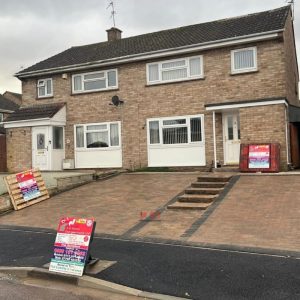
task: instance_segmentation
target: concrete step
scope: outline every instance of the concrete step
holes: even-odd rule
[[[183,195],[178,197],[178,202],[182,202],[199,203],[211,203],[216,197],[216,195],[201,195],[189,194],[185,194]]]
[[[221,188],[226,187],[224,186],[228,183],[224,182],[195,182],[191,184],[191,187],[196,188]]]
[[[212,172],[213,171],[214,172],[229,172],[236,173],[240,172],[239,165],[230,165],[228,166],[224,166],[217,168],[213,168]]]
[[[168,209],[187,209],[200,210],[204,210],[211,204],[209,203],[189,203],[175,202],[175,203],[168,206]]]
[[[197,181],[200,182],[228,182],[232,176],[201,176],[197,178]]]
[[[216,195],[220,193],[223,189],[224,188],[200,188],[190,187],[185,190],[186,195],[187,194],[204,195]]]

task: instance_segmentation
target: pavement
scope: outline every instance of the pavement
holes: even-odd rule
[[[235,177],[234,181],[223,196],[216,200],[212,207],[205,212],[188,210],[169,210],[165,208],[181,192],[195,180],[199,174],[195,173],[155,173],[143,174],[123,174],[105,181],[94,182],[63,193],[37,204],[22,210],[9,213],[0,217],[0,225],[21,226],[55,230],[61,216],[93,217],[97,220],[96,234],[103,237],[107,236],[120,239],[143,240],[155,242],[184,244],[213,247],[245,249],[253,251],[287,251],[300,253],[300,175],[243,175]],[[140,220],[140,212],[161,211],[160,220],[146,221]]]

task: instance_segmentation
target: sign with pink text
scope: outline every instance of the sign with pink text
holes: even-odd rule
[[[249,164],[249,168],[261,169],[266,168],[266,169],[270,168],[270,145],[249,145],[249,153],[248,157]]]
[[[40,196],[41,194],[38,186],[33,174],[32,170],[16,174],[16,178],[24,200],[27,201],[31,200]]]
[[[65,217],[60,220],[54,245],[53,256],[50,263],[49,271],[67,274],[69,275],[82,276],[88,257],[89,248],[94,229],[95,222],[93,218],[83,218]]]

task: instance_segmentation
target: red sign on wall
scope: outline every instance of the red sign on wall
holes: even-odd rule
[[[60,220],[54,245],[54,252],[51,261],[49,269],[50,271],[72,275],[82,276],[88,257],[88,252],[92,235],[94,230],[95,222],[93,218],[86,219],[75,218],[65,217]]]

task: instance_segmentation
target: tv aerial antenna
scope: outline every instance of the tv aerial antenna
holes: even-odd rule
[[[111,0],[109,3],[109,6],[108,4],[107,9],[111,7],[111,17],[109,18],[112,18],[113,22],[113,27],[117,27],[115,25],[115,17],[116,13],[114,5],[114,1]]]

